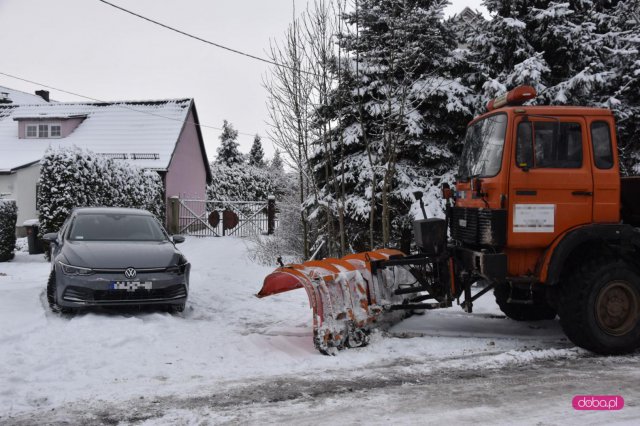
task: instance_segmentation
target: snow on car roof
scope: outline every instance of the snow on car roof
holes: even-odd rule
[[[129,163],[145,168],[159,170],[166,170],[192,103],[192,99],[161,100],[81,103],[27,104],[0,104],[0,172],[20,168],[39,161],[49,147],[65,147],[76,146],[101,154],[124,158]],[[30,138],[20,139],[18,135],[18,120],[64,119],[79,116],[84,121],[66,137],[43,139]]]

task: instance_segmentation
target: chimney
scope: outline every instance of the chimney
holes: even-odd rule
[[[12,101],[9,97],[9,93],[7,92],[0,92],[0,104],[5,104],[12,103]]]
[[[49,96],[49,91],[43,90],[38,90],[34,93],[44,99],[47,103],[48,102],[50,101]]]

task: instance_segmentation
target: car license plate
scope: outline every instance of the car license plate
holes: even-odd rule
[[[139,289],[143,289],[148,290],[152,289],[152,282],[148,281],[149,282],[131,281],[113,281],[110,285],[110,289],[115,290],[125,290],[133,292]]]

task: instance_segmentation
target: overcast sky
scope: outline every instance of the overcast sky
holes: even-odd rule
[[[194,97],[201,124],[220,128],[225,118],[242,133],[239,138],[241,152],[248,152],[256,132],[263,136],[263,144],[268,157],[274,152],[267,135],[266,91],[261,85],[269,65],[185,37],[115,9],[96,0],[0,0],[0,72],[9,74],[100,100],[143,100]],[[297,13],[303,10],[308,0],[110,0],[114,4],[208,40],[265,58],[270,40],[280,40],[292,18],[294,1]],[[0,75],[0,85],[31,93],[43,87]],[[209,159],[214,159],[218,143],[219,130],[202,128]],[[481,0],[454,0],[446,11],[447,15],[458,13],[466,6],[481,10]],[[51,89],[51,98],[61,101],[81,101],[86,100]]]

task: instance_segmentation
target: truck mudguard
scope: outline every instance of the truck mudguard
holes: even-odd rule
[[[626,224],[589,224],[573,228],[560,235],[547,250],[544,255],[541,262],[538,275],[541,282],[550,285],[554,285],[558,284],[563,267],[569,257],[577,247],[590,241],[615,246],[627,246],[640,250],[640,229],[634,227]]]

